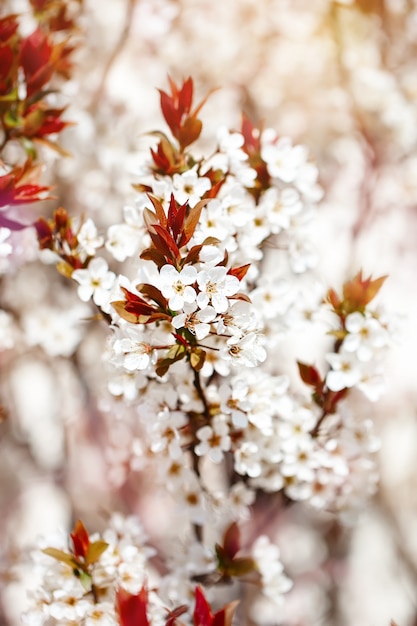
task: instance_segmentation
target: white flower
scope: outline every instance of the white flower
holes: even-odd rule
[[[248,401],[247,396],[249,388],[248,383],[244,380],[235,380],[232,387],[226,384],[221,385],[219,391],[220,407],[223,413],[230,416],[233,426],[237,428],[245,428],[248,423],[247,413],[251,410],[252,406],[251,402]]]
[[[209,178],[205,177],[198,177],[196,167],[181,174],[176,173],[173,177],[174,195],[178,203],[183,204],[188,201],[190,207],[194,207],[203,196],[211,187],[211,182]]]
[[[226,421],[223,416],[219,415],[213,419],[210,426],[208,425],[204,426],[197,431],[196,435],[200,442],[195,448],[195,453],[199,456],[203,456],[208,455],[211,460],[215,463],[220,463],[223,458],[223,452],[230,450],[231,444],[231,440],[229,434],[229,428]]]
[[[241,365],[248,367],[254,367],[265,360],[267,354],[265,349],[262,344],[264,340],[263,336],[253,332],[240,338],[236,335],[227,340],[227,346],[221,350],[221,357],[227,360],[230,360],[232,364],[236,366]]]
[[[137,231],[128,224],[116,224],[109,227],[107,233],[107,239],[105,245],[106,248],[116,260],[122,262],[136,253],[140,240]]]
[[[376,318],[371,317],[367,317],[358,312],[354,312],[346,317],[345,326],[349,334],[343,339],[343,350],[349,352],[355,353],[359,361],[366,362],[370,361],[377,350],[387,345],[387,332]]]
[[[236,300],[230,307],[228,311],[220,316],[216,325],[216,330],[218,334],[236,335],[241,337],[244,331],[254,330],[257,326],[257,322],[255,314],[251,309],[250,304],[246,301],[240,300]]]
[[[234,468],[236,472],[242,475],[247,475],[250,477],[255,478],[260,476],[262,471],[261,460],[261,453],[257,444],[250,441],[244,441],[240,447],[235,451],[234,458]]]
[[[84,619],[83,626],[118,626],[119,621],[116,616],[113,604],[109,602],[100,602],[90,606],[92,607],[88,610]]]
[[[192,266],[186,266],[179,272],[171,265],[164,265],[160,271],[160,288],[163,295],[169,299],[169,308],[174,311],[182,309],[185,303],[191,303],[195,301],[196,297],[195,289],[191,285],[197,280],[197,270]]]
[[[103,308],[108,306],[109,297],[110,291],[115,281],[115,274],[108,270],[107,262],[102,258],[98,257],[91,260],[87,269],[78,269],[73,272],[72,277],[75,281],[79,283],[78,294],[81,300],[86,302],[93,298],[94,303],[98,306]]]
[[[269,137],[268,133],[269,129],[262,134],[263,144],[261,151],[262,160],[266,161],[268,172],[273,178],[277,178],[287,183],[294,182],[298,174],[299,169],[306,161],[307,152],[304,146],[292,146],[291,138],[283,137],[275,142],[265,142]]]
[[[29,345],[40,345],[50,357],[59,355],[66,356],[73,354],[77,346],[83,335],[84,329],[81,321],[83,317],[87,317],[89,313],[88,307],[84,305],[80,305],[67,310],[62,310],[54,308],[50,306],[41,306],[33,309],[24,315],[22,321],[26,339]]]
[[[82,225],[77,235],[78,242],[82,250],[86,256],[94,256],[97,248],[99,248],[103,245],[104,241],[103,237],[98,235],[96,226],[91,218],[88,218]]]
[[[326,380],[327,387],[332,391],[339,391],[343,389],[352,387],[361,381],[362,375],[360,364],[358,360],[354,354],[345,352],[339,353],[330,353],[326,355],[326,359],[333,369],[327,373]]]
[[[177,330],[181,328],[186,328],[200,340],[206,337],[210,332],[210,323],[216,318],[216,312],[213,307],[209,306],[203,309],[197,310],[196,303],[189,304],[185,303],[183,309],[184,309],[184,313],[175,316],[172,320],[172,324]]]
[[[257,568],[261,576],[262,586],[262,592],[277,605],[281,606],[283,602],[283,594],[287,593],[292,587],[293,583],[284,573],[284,568],[280,558],[279,548],[274,544],[272,544],[267,536],[261,535],[256,540],[252,548],[253,557],[257,565]]]
[[[238,278],[227,273],[227,269],[222,266],[215,267],[207,271],[203,270],[198,273],[197,278],[198,285],[200,292],[197,297],[197,304],[202,310],[210,304],[213,306],[217,313],[222,313],[228,310],[229,304],[228,297],[236,294],[240,284]]]
[[[135,326],[130,326],[123,329],[127,336],[115,340],[113,347],[116,357],[121,356],[122,364],[125,369],[130,372],[137,370],[145,370],[151,362],[152,348],[144,339],[144,335],[142,330]]]

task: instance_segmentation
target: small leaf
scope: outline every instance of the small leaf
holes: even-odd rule
[[[308,385],[312,386],[316,388],[319,388],[323,386],[323,382],[319,373],[317,369],[313,366],[297,361],[300,376],[303,382]]]
[[[202,348],[196,347],[192,349],[190,356],[190,363],[192,368],[196,371],[200,371],[202,368],[204,364],[206,357],[206,353]]]
[[[71,277],[73,273],[74,269],[71,264],[63,260],[61,260],[56,264],[56,268],[59,273],[66,278],[71,278]]]
[[[167,309],[168,305],[168,301],[162,294],[159,289],[152,285],[148,284],[141,283],[141,284],[136,285],[136,289],[141,293],[155,302],[163,309]]]
[[[236,600],[227,604],[215,614],[213,619],[212,626],[231,626],[235,611],[240,601]]]
[[[148,594],[147,588],[143,586],[138,594],[132,594],[120,586],[116,593],[116,609],[118,614],[120,626],[149,626],[149,622],[147,614]]]
[[[133,324],[139,324],[139,315],[125,311],[126,301],[114,301],[110,303],[110,304],[121,318]]]
[[[205,596],[201,587],[197,586],[195,590],[195,606],[193,616],[193,622],[194,626],[211,626],[213,619],[213,615],[211,611],[211,608]]]
[[[92,585],[92,579],[91,575],[84,571],[80,570],[78,570],[79,574],[79,579],[83,587],[87,592],[91,591]]]
[[[251,265],[250,263],[236,268],[231,268],[228,272],[228,274],[236,277],[240,281],[244,278],[248,271]]]
[[[185,241],[181,244],[184,245],[190,240],[193,235],[198,224],[200,219],[202,210],[204,206],[208,203],[208,199],[204,199],[199,201],[193,208],[191,208],[188,216],[184,223],[184,227]]]
[[[240,549],[241,547],[240,529],[237,523],[233,522],[226,530],[224,535],[223,542],[223,547],[225,555],[230,559],[232,559]]]
[[[97,562],[100,557],[107,549],[109,544],[102,540],[98,540],[90,544],[86,555],[85,560],[86,566]]]
[[[81,520],[77,520],[72,533],[70,534],[73,544],[74,554],[77,558],[81,557],[85,559],[90,546],[90,542],[88,533],[84,525]]]
[[[42,550],[43,553],[53,558],[58,561],[63,563],[67,565],[73,569],[77,569],[78,565],[73,555],[70,554],[58,549],[50,547],[52,548],[46,548]]]

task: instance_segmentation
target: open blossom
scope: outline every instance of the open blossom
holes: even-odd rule
[[[204,426],[198,430],[196,434],[200,442],[195,448],[195,453],[199,456],[203,456],[207,455],[213,462],[218,463],[222,460],[224,452],[230,450],[231,444],[231,440],[229,434],[229,428],[225,419],[223,416],[219,415],[213,419],[210,426],[208,425]]]
[[[120,361],[125,369],[130,372],[137,370],[145,370],[150,363],[153,349],[146,341],[142,330],[136,326],[132,327],[126,327],[124,330],[125,336],[114,341],[113,348],[115,355],[115,360]]]
[[[252,332],[240,338],[237,336],[232,336],[227,342],[227,346],[221,350],[221,356],[228,361],[229,359],[234,366],[243,365],[249,367],[254,367],[266,359],[266,351],[263,345],[263,337],[254,332]]]
[[[339,391],[343,389],[352,387],[360,382],[361,378],[361,365],[357,358],[354,354],[346,352],[342,352],[340,353],[330,353],[326,355],[326,359],[332,368],[327,374],[326,379],[326,383],[329,389],[333,391]]]
[[[197,309],[196,303],[189,304],[185,303],[183,308],[185,312],[177,315],[172,319],[172,325],[177,329],[186,328],[200,340],[206,337],[210,332],[210,323],[216,318],[216,312],[214,308],[210,306],[203,309]]]
[[[104,242],[104,238],[98,235],[97,228],[92,219],[88,217],[88,219],[84,221],[77,235],[78,242],[81,249],[83,253],[87,256],[95,256],[96,250],[102,246]]]
[[[163,295],[169,299],[169,308],[175,311],[182,309],[185,303],[193,303],[196,298],[196,291],[191,285],[196,282],[197,274],[196,269],[192,266],[186,266],[179,272],[171,265],[164,265],[160,271],[160,288]]]
[[[239,288],[239,280],[234,276],[227,273],[227,269],[221,266],[207,270],[203,270],[198,273],[197,280],[200,292],[197,297],[197,304],[202,310],[210,304],[217,313],[224,313],[229,307],[229,302],[228,297],[235,295]]]
[[[108,264],[102,257],[92,258],[87,269],[81,269],[75,270],[72,274],[72,278],[79,283],[78,294],[82,301],[87,302],[92,298],[95,304],[100,307],[107,307],[111,288],[112,288],[116,278],[114,272],[108,270]]]
[[[359,361],[363,362],[367,362],[371,360],[377,350],[387,345],[388,336],[386,331],[381,325],[378,319],[372,317],[368,317],[358,312],[354,312],[347,316],[345,322],[345,326],[348,334],[343,341],[343,350],[348,352],[355,353]]]
[[[173,179],[174,195],[176,200],[181,204],[183,204],[188,201],[190,207],[194,207],[195,205],[211,187],[211,182],[209,178],[205,177],[199,177],[195,168],[194,168],[181,174],[174,174]]]
[[[284,574],[284,568],[280,559],[280,555],[278,547],[270,542],[269,538],[265,535],[261,535],[256,540],[252,548],[252,553],[262,580],[262,592],[277,605],[281,606],[284,600],[283,595],[289,591],[293,585],[292,581]]]

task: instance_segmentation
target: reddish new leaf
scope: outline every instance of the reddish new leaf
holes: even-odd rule
[[[196,205],[192,208],[191,208],[187,217],[184,224],[184,238],[180,244],[185,246],[192,237],[199,222],[201,214],[203,207],[207,205],[209,199],[203,199],[196,203]]]
[[[82,557],[84,560],[86,557],[89,549],[90,543],[89,536],[87,531],[81,520],[78,520],[75,525],[73,531],[70,535],[73,543],[73,548],[75,557],[78,558]]]
[[[202,588],[198,585],[195,590],[195,606],[193,616],[193,622],[194,626],[211,626],[213,622],[213,616],[210,605],[204,595]]]
[[[240,281],[244,278],[248,271],[251,265],[252,264],[246,264],[246,265],[235,268],[233,268],[229,269],[228,274],[236,277]]]
[[[183,150],[192,143],[197,140],[201,133],[203,126],[201,120],[194,117],[188,117],[184,122],[181,127],[178,133],[178,138],[180,145],[181,149]]]
[[[168,227],[171,232],[176,243],[179,245],[180,236],[183,232],[184,222],[188,205],[187,201],[184,205],[179,205],[176,201],[173,194],[171,194],[170,203],[168,210]]]
[[[235,610],[238,604],[238,601],[229,603],[213,615],[211,608],[200,586],[197,586],[195,592],[195,607],[193,615],[193,622],[194,626],[231,626]]]
[[[144,585],[138,594],[132,594],[122,588],[119,588],[116,593],[116,608],[119,618],[120,626],[149,626],[150,623],[147,615],[148,591]]]
[[[136,289],[142,294],[156,302],[162,309],[167,309],[168,305],[168,301],[162,294],[159,289],[152,285],[148,284],[137,284]]]
[[[346,307],[349,311],[363,310],[370,301],[376,296],[387,277],[386,275],[372,281],[371,277],[364,279],[362,276],[362,271],[358,271],[360,272],[350,281],[346,283],[343,288],[343,294]]]
[[[6,43],[16,32],[18,28],[17,14],[11,14],[0,19],[0,42]]]
[[[0,177],[0,207],[4,206],[25,204],[51,198],[48,193],[52,187],[42,186],[37,184],[37,180],[40,174],[40,168],[37,166],[33,166],[30,159],[22,166],[15,167],[6,174]]]
[[[148,196],[153,205],[155,209],[156,215],[152,213],[152,212],[145,208],[146,213],[145,220],[146,225],[149,231],[149,226],[150,226],[159,221],[160,225],[166,228],[168,223],[167,217],[164,209],[162,204],[156,197],[149,193]],[[153,219],[152,216],[156,219],[153,221],[147,221]]]
[[[323,382],[320,375],[318,371],[314,366],[310,365],[297,361],[300,376],[303,382],[308,385],[315,387],[317,389],[322,388]]]
[[[47,36],[39,28],[22,41],[19,59],[25,75],[28,98],[35,92],[40,90],[43,85],[49,81],[53,73],[54,69],[51,59],[53,47],[48,40]]]
[[[227,558],[232,559],[241,548],[240,529],[236,522],[233,522],[226,530],[224,535],[223,542],[223,547],[224,553]]]
[[[11,86],[8,80],[13,64],[13,52],[12,48],[8,45],[2,45],[0,48],[0,95],[7,94]]]

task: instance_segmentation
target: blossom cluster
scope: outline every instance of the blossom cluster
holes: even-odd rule
[[[219,545],[211,552],[197,542],[187,546],[186,551],[179,562],[172,561],[167,573],[161,575],[155,562],[156,550],[149,544],[143,529],[136,517],[125,517],[114,513],[108,527],[102,534],[89,535],[81,521],[77,522],[70,536],[69,546],[64,532],[41,540],[32,554],[34,571],[41,583],[33,593],[31,609],[22,615],[23,623],[29,626],[47,624],[76,624],[84,626],[133,626],[137,624],[183,624],[189,620],[195,625],[211,626],[215,617],[215,623],[230,626],[237,602],[230,602],[213,616],[201,586],[192,583],[189,577],[216,575],[220,578],[234,572],[253,572],[252,583],[260,584],[275,603],[280,603],[283,594],[291,588],[291,581],[284,575],[278,548],[265,536],[259,536],[253,547],[252,554],[245,557],[234,557],[239,548],[239,535],[235,526],[231,526],[224,538],[224,546]],[[207,615],[199,614],[202,603]],[[190,598],[195,596],[195,604],[190,604]]]
[[[292,586],[279,559],[279,552],[263,534],[253,541],[251,556],[241,555],[240,524],[250,519],[260,494],[284,494],[288,501],[303,501],[318,509],[349,516],[376,490],[377,474],[374,456],[378,446],[371,419],[363,420],[351,411],[347,398],[355,387],[373,401],[381,395],[380,358],[390,344],[390,326],[383,313],[368,307],[385,281],[357,275],[343,286],[342,294],[316,286],[308,292],[303,278],[312,274],[317,255],[308,237],[308,227],[322,194],[316,169],[303,146],[296,146],[270,129],[258,129],[244,116],[240,132],[220,129],[215,149],[208,158],[193,156],[188,148],[201,134],[202,124],[198,116],[203,103],[193,108],[193,81],[188,78],[180,87],[170,78],[170,93],[161,92],[161,109],[173,137],[157,132],[158,141],[141,161],[137,203],[124,208],[124,223],[110,225],[106,234],[99,232],[92,218],[73,219],[60,207],[51,219],[40,218],[35,225],[41,250],[57,263],[58,270],[76,283],[81,302],[91,302],[110,329],[104,357],[108,372],[107,395],[100,408],[110,416],[122,400],[122,418],[131,434],[123,449],[108,454],[109,464],[120,464],[112,477],[121,485],[132,471],[151,471],[157,492],[169,499],[181,522],[182,550],[160,557],[172,564],[163,576],[152,563],[153,550],[136,545],[135,537],[121,541],[126,550],[105,534],[93,559],[85,548],[80,566],[73,537],[76,560],[50,546],[44,551],[71,580],[68,584],[56,573],[37,596],[36,607],[27,612],[27,623],[71,622],[112,624],[123,620],[117,588],[133,595],[153,624],[164,623],[164,611],[191,614],[189,597],[198,597],[197,582],[213,592],[224,582],[235,579],[242,586],[253,582],[278,606]],[[285,330],[311,324],[318,315],[331,318],[327,331],[334,343],[322,362],[330,366],[323,377],[317,367],[298,361],[300,380],[312,389],[310,396],[293,390],[290,375],[278,366],[265,368],[279,347],[279,337]],[[128,271],[118,273],[109,267],[112,258]],[[44,581],[49,580],[51,569],[42,571]],[[264,267],[273,263],[264,278]],[[67,567],[72,564],[76,579]]]
[[[158,517],[174,519],[169,540],[148,539],[137,517],[112,516],[107,531],[90,535],[79,520],[67,542],[66,535],[41,540],[33,554],[40,580],[23,618],[28,626],[165,624],[230,625],[235,609],[256,624],[266,621],[257,609],[260,596],[268,601],[282,622],[297,572],[292,572],[259,521],[299,504],[341,520],[352,519],[377,488],[378,474],[375,455],[380,445],[372,419],[363,417],[362,403],[379,400],[384,390],[383,360],[395,330],[387,314],[373,303],[386,278],[365,278],[361,270],[339,290],[326,289],[316,270],[319,257],[311,232],[323,194],[318,169],[306,148],[243,115],[239,130],[221,126],[205,146],[200,112],[206,100],[196,105],[191,77],[178,84],[169,76],[169,91],[159,91],[162,113],[169,131],[149,133],[149,147],[135,156],[136,195],[123,207],[123,214],[104,218],[96,210],[82,214],[60,207],[33,223],[46,275],[55,264],[64,289],[55,307],[43,302],[46,286],[25,295],[29,303],[24,310],[13,290],[10,310],[0,311],[0,349],[10,355],[12,347],[33,346],[62,365],[64,357],[80,372],[84,361],[100,370],[82,402],[95,410],[93,432],[105,462],[106,480],[118,494],[143,480],[156,502],[155,535]],[[75,25],[64,1],[35,0],[31,3],[39,23],[31,36],[18,35],[17,15],[0,20],[0,107],[5,165],[0,176],[0,261],[14,253],[12,231],[27,232],[10,214],[14,206],[49,198],[50,187],[40,183],[39,145],[63,153],[54,136],[68,126],[49,82],[70,75],[68,36]],[[301,353],[288,364],[286,338],[318,329],[324,346],[312,365]],[[6,159],[10,146],[20,148],[20,162]],[[93,341],[83,353],[83,340],[90,329]],[[126,509],[138,511],[126,495]],[[80,302],[75,305],[70,289],[77,291]],[[13,54],[12,71],[6,60]]]

